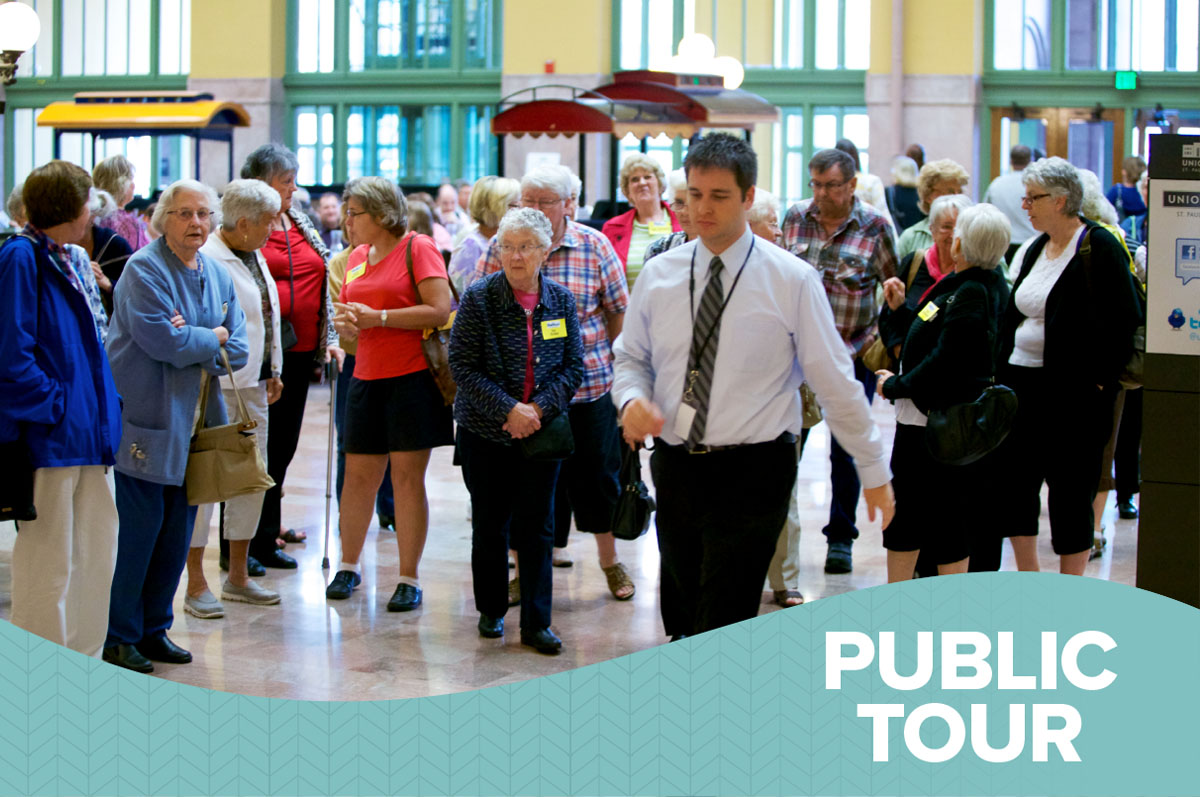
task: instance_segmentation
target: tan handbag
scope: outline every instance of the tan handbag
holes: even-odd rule
[[[256,421],[250,418],[249,412],[233,378],[233,372],[226,352],[223,346],[220,351],[227,372],[233,385],[241,421],[218,426],[200,428],[192,438],[186,472],[185,482],[189,505],[223,502],[237,496],[264,492],[274,486],[274,480],[269,476],[264,458],[257,444]],[[206,414],[209,392],[217,378],[207,375],[200,399],[200,418],[203,425]]]

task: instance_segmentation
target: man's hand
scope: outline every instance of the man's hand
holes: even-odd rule
[[[621,418],[624,439],[629,444],[630,448],[636,450],[637,446],[645,441],[646,436],[657,437],[661,435],[664,425],[664,417],[660,408],[652,402],[644,398],[639,397],[632,400],[626,404],[622,411]]]
[[[884,298],[890,309],[893,311],[897,310],[904,302],[906,295],[905,283],[897,277],[893,277],[886,280],[883,284]]]
[[[509,411],[505,424],[501,427],[515,439],[520,439],[530,436],[539,429],[541,425],[537,411],[531,404],[518,403]]]
[[[267,402],[269,406],[280,398],[283,387],[283,383],[280,377],[274,377],[267,380],[266,388],[267,394]]]
[[[869,521],[875,522],[877,511],[882,514],[882,528],[887,528],[890,524],[894,515],[894,496],[890,481],[878,487],[862,489],[867,507]]]

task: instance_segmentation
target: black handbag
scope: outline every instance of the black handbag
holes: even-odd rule
[[[624,540],[635,540],[645,534],[649,527],[652,513],[656,510],[656,504],[641,476],[641,465],[638,451],[634,450],[623,444],[620,477],[621,491],[613,514],[612,531],[614,537]]]
[[[515,441],[524,459],[540,461],[554,461],[566,459],[574,453],[574,441],[567,412],[561,412],[531,435]]]
[[[1009,434],[1017,413],[1018,401],[1015,392],[1007,386],[992,384],[987,387],[975,401],[956,405],[943,409],[933,409],[928,412],[924,438],[927,449],[932,457],[943,464],[961,466],[977,461],[998,447]]]
[[[28,446],[23,440],[0,443],[0,521],[32,521],[37,519],[37,513],[34,505],[33,490],[34,470]]]

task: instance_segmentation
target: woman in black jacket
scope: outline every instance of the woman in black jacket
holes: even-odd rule
[[[1112,413],[1120,376],[1133,351],[1133,332],[1143,318],[1123,245],[1110,232],[1078,216],[1084,191],[1075,166],[1056,156],[1032,164],[1021,174],[1026,192],[1023,204],[1035,229],[1042,233],[1013,264],[1015,283],[1001,326],[1001,381],[1015,390],[1020,404],[1014,428],[998,453],[1003,463],[998,494],[1005,497],[996,509],[1012,542],[1019,570],[1039,570],[1036,544],[1042,482],[1048,485],[1052,545],[1063,573],[1083,575],[1093,542],[1092,502],[1098,484],[1102,454],[1112,428]]]
[[[924,441],[926,412],[974,400],[993,379],[998,323],[1008,299],[1007,283],[995,268],[1007,250],[1011,229],[1005,214],[989,204],[969,206],[959,212],[950,252],[953,268],[932,287],[921,302],[902,349],[900,375],[878,370],[878,392],[896,404],[897,423],[891,463],[896,501],[896,515],[883,533],[889,583],[911,579],[920,552],[926,551],[936,564],[939,574],[966,572],[977,529],[973,522],[992,490],[983,475],[986,460],[966,466],[949,466],[936,461],[929,454]]]

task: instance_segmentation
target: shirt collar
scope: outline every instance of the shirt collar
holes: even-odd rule
[[[750,251],[754,235],[747,224],[741,237],[719,255],[727,271],[734,271],[738,270]],[[707,276],[709,264],[714,256],[701,238],[697,239],[696,262],[704,269],[703,273]]]
[[[582,244],[582,235],[577,229],[578,223],[570,219],[565,219],[566,226],[563,237],[559,244],[559,248],[579,248]]]

